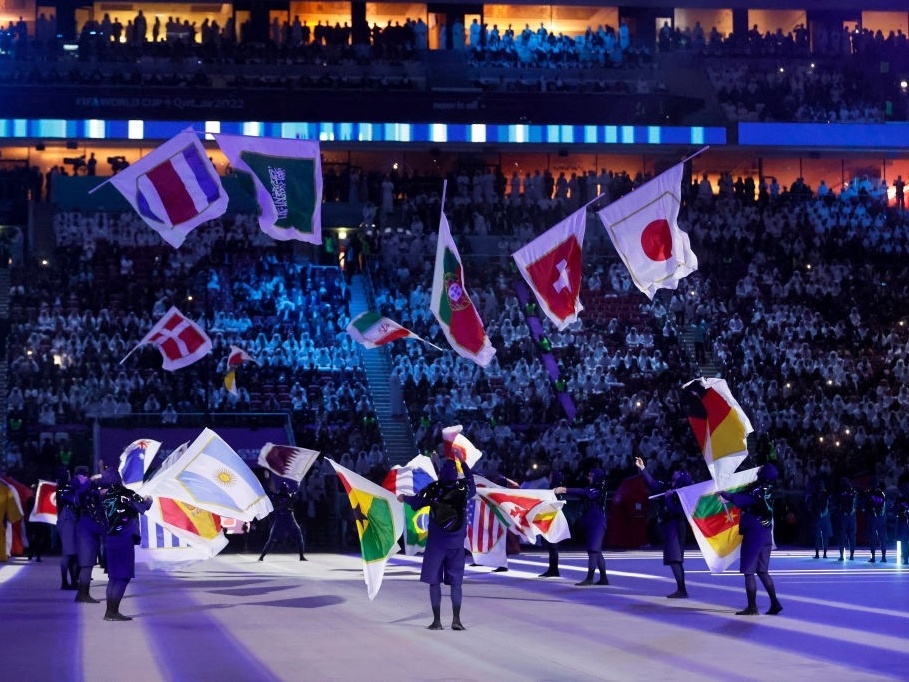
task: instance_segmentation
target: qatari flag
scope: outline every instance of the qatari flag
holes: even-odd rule
[[[261,449],[257,463],[263,467],[282,477],[293,479],[299,484],[308,472],[320,453],[317,451],[295,446],[266,443]]]

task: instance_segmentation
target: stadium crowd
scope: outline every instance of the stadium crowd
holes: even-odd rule
[[[484,453],[481,470],[520,480],[537,464],[553,468],[576,482],[593,462],[605,470],[613,487],[632,474],[633,456],[643,456],[658,475],[680,465],[706,479],[703,461],[679,401],[683,383],[712,371],[726,378],[760,436],[776,450],[787,490],[804,490],[819,476],[875,476],[890,490],[909,465],[909,335],[901,309],[909,273],[898,257],[909,250],[906,213],[864,188],[819,195],[803,184],[771,192],[765,181],[721,179],[715,192],[706,177],[692,179],[681,217],[701,266],[674,291],[661,290],[652,302],[636,291],[591,214],[580,320],[561,333],[542,318],[542,336],[534,336],[529,319],[541,317],[511,264],[510,253],[578,207],[580,184],[563,194],[557,178],[515,185],[453,170],[446,212],[465,261],[466,281],[497,352],[488,368],[412,340],[395,342],[390,357],[418,448],[433,451],[445,426],[457,422]],[[92,461],[90,425],[96,419],[126,419],[135,414],[160,415],[161,423],[173,423],[198,413],[288,412],[298,441],[377,479],[390,464],[362,369],[362,351],[344,330],[350,318],[350,281],[362,275],[375,293],[369,305],[442,348],[448,347],[428,308],[440,199],[434,177],[392,186],[391,211],[382,210],[338,251],[312,259],[261,234],[252,215],[227,215],[195,231],[179,251],[165,246],[133,213],[58,212],[54,221],[57,247],[50,267],[30,263],[13,269],[8,432],[11,450],[26,479],[52,476],[55,466]],[[176,372],[163,372],[158,353],[147,345],[124,359],[171,304],[204,324],[215,344],[209,358]],[[607,192],[601,203],[647,181],[648,175],[588,171],[595,179],[583,194]],[[235,396],[221,384],[231,345],[245,349],[256,361],[240,369]],[[309,483],[324,508],[325,479]],[[706,350],[700,358],[694,343],[699,332]]]
[[[861,28],[816,26],[811,41],[803,24],[790,31],[752,29],[724,34],[715,27],[663,25],[653,46],[635,38],[626,24],[589,26],[577,36],[539,26],[486,25],[475,20],[469,25],[439,26],[438,48],[464,51],[463,81],[485,91],[620,93],[667,93],[667,73],[681,53],[692,54],[705,69],[728,120],[877,122],[905,118],[909,113],[899,75],[909,69],[909,42],[901,29],[885,32]],[[206,18],[201,24],[176,16],[150,21],[140,11],[124,25],[117,16],[87,21],[80,28],[78,57],[61,52],[53,18],[41,14],[30,29],[24,20],[0,30],[0,54],[12,57],[16,68],[3,70],[3,80],[20,84],[104,84],[122,86],[191,86],[197,88],[428,89],[433,79],[426,57],[428,28],[422,18],[354,28],[345,22],[332,26],[319,20],[312,26],[305,17],[271,23],[267,40],[252,40],[247,21],[237,28],[231,18],[222,26]]]

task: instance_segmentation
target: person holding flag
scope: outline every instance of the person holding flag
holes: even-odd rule
[[[428,506],[430,510],[427,542],[421,570],[421,581],[429,584],[430,600],[433,616],[433,620],[427,629],[441,631],[441,585],[443,581],[450,586],[452,610],[451,630],[465,630],[460,618],[462,599],[462,586],[465,567],[465,542],[467,531],[467,502],[476,495],[476,487],[471,469],[466,462],[448,458],[444,460],[436,480],[414,495],[399,495],[398,500],[406,503],[415,510]]]
[[[585,547],[588,557],[587,576],[575,586],[610,585],[605,570],[605,559],[603,555],[602,548],[607,526],[605,511],[607,495],[605,477],[605,472],[598,466],[588,472],[589,485],[584,488],[570,488],[562,486],[552,489],[556,495],[564,494],[580,498],[584,507],[580,523],[585,532]],[[594,584],[593,579],[596,570],[600,571],[600,580]]]
[[[77,552],[76,528],[78,517],[78,504],[74,496],[75,491],[69,470],[61,467],[58,478],[56,499],[58,511],[57,522],[56,526],[61,546],[60,572],[61,576],[61,590],[76,590],[79,570]],[[75,471],[87,474],[89,470],[85,467],[77,467]]]
[[[651,493],[660,496],[661,502],[658,520],[663,538],[663,564],[669,566],[676,581],[677,587],[676,591],[666,596],[671,599],[688,598],[684,569],[684,552],[688,530],[688,520],[678,496],[674,491],[692,484],[692,478],[688,472],[681,470],[674,471],[669,482],[656,480],[647,469],[643,459],[639,456],[634,459],[635,465],[641,472]]]
[[[105,558],[108,581],[106,592],[106,609],[103,619],[107,621],[129,621],[133,618],[119,613],[119,606],[129,583],[135,576],[135,545],[139,543],[140,535],[138,517],[152,506],[152,499],[149,495],[144,497],[124,486],[122,477],[116,468],[110,467],[103,471],[98,480],[98,484],[103,492],[102,504],[107,524],[107,531],[104,538]]]
[[[74,499],[78,505],[78,518],[76,528],[76,546],[79,569],[77,592],[74,601],[78,603],[100,603],[90,595],[90,587],[93,568],[99,562],[102,546],[102,540],[107,528],[107,520],[103,506],[102,495],[98,481],[100,474],[89,476],[89,469],[83,466],[76,468],[74,479]]]
[[[295,516],[295,507],[299,490],[294,490],[288,481],[281,481],[278,486],[278,490],[271,496],[274,507],[272,514],[272,523],[267,541],[261,552],[258,560],[263,561],[270,549],[278,542],[288,537],[296,541],[300,561],[307,561],[304,554],[305,542],[302,530]]]
[[[742,537],[740,561],[740,571],[744,574],[747,603],[746,609],[736,612],[736,615],[758,615],[756,596],[757,591],[755,575],[760,579],[770,599],[770,607],[766,615],[775,615],[781,612],[783,608],[777,597],[774,582],[769,573],[769,563],[773,540],[772,536],[773,518],[773,483],[778,477],[778,471],[772,463],[766,463],[759,469],[756,482],[748,490],[741,492],[720,491],[716,494],[740,509],[739,532]]]

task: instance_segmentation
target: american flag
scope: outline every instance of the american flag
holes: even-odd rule
[[[466,539],[466,546],[473,555],[475,563],[486,566],[505,566],[507,559],[506,555],[505,528],[497,517],[494,508],[479,496],[472,499],[468,505],[468,527]]]

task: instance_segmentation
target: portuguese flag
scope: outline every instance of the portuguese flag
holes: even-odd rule
[[[460,256],[451,234],[449,224],[443,210],[441,214],[431,298],[431,309],[452,348],[460,355],[475,362],[483,367],[487,366],[496,352],[485,331],[483,323],[469,295],[464,282],[463,268]]]
[[[387,560],[399,551],[398,541],[404,529],[403,504],[398,502],[395,494],[329,459],[347,494],[353,511],[361,546],[364,575],[370,601],[374,599],[381,585]]]
[[[728,477],[726,483],[718,488],[713,479],[676,490],[692,530],[711,573],[720,573],[727,569],[739,556],[742,539],[739,530],[740,510],[724,501],[716,494],[721,490],[732,492],[737,492],[747,487],[757,480],[758,467],[741,472],[735,473]]]

